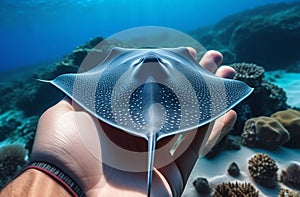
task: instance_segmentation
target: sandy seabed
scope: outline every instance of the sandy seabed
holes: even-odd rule
[[[265,153],[274,159],[279,169],[277,173],[279,178],[282,171],[292,163],[296,163],[300,165],[300,149],[290,149],[282,147],[275,151],[270,151],[262,149],[256,149],[243,146],[237,151],[221,151],[215,158],[209,159],[203,157],[199,158],[195,166],[189,179],[183,194],[182,197],[194,197],[201,196],[196,190],[192,182],[199,177],[206,178],[212,188],[223,182],[250,182],[259,192],[259,197],[264,197],[277,196],[279,192],[280,188],[288,188],[288,187],[279,182],[275,188],[269,189],[259,185],[252,180],[248,171],[248,160],[257,153]],[[288,73],[283,70],[274,71],[266,72],[265,75],[266,79],[271,80],[275,84],[284,89],[287,95],[287,104],[294,107],[300,107],[300,73]],[[227,170],[232,162],[235,162],[239,166],[241,173],[238,177],[232,177],[228,175]]]
[[[259,192],[259,197],[264,197],[277,196],[279,192],[280,188],[288,188],[288,187],[279,182],[275,188],[271,189],[261,186],[257,184],[252,180],[248,171],[248,160],[253,156],[258,153],[265,153],[274,159],[279,169],[277,173],[279,178],[281,171],[293,163],[300,165],[300,149],[290,149],[282,147],[275,151],[270,151],[262,149],[255,149],[242,146],[240,150],[236,151],[223,151],[215,157],[211,159],[200,157],[197,162],[188,181],[182,197],[194,197],[201,196],[196,190],[194,186],[193,187],[193,182],[196,178],[201,177],[206,178],[211,186],[215,186],[223,182],[250,182]],[[231,177],[227,172],[228,168],[233,161],[239,166],[240,170],[240,175],[237,177]]]
[[[277,71],[273,71],[265,72],[265,76],[267,80],[272,80],[272,84],[273,83],[284,89],[287,95],[287,104],[294,107],[300,107],[300,73],[288,73],[283,70],[275,70]]]

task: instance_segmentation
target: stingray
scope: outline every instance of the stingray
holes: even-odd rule
[[[165,137],[194,129],[205,125],[223,115],[232,108],[248,96],[254,90],[242,82],[235,80],[222,78],[218,77],[201,67],[194,59],[186,48],[182,47],[178,48],[149,48],[135,49],[113,48],[107,57],[98,65],[89,71],[74,74],[64,74],[57,77],[49,82],[61,90],[94,116],[108,124],[131,134],[144,138],[148,141],[148,171],[147,182],[148,196],[150,196],[156,142]]]

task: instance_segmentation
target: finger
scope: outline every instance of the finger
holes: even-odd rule
[[[199,155],[205,156],[203,155],[205,155],[212,149],[215,144],[219,143],[222,138],[227,135],[230,130],[233,126],[236,120],[237,116],[236,112],[233,110],[231,110],[216,120],[214,125],[213,126],[211,134],[210,134],[208,139],[207,142],[203,142],[206,144],[204,145],[202,145],[200,150],[199,151]],[[194,150],[197,151],[199,150]]]
[[[211,50],[206,52],[200,61],[200,65],[209,71],[213,73],[216,73],[217,70],[221,63],[222,63],[223,57],[221,53],[217,51]]]
[[[235,122],[236,118],[236,113],[232,110],[223,116],[215,121],[209,124],[199,128],[198,129],[195,136],[190,135],[193,137],[192,142],[185,152],[178,154],[181,154],[176,161],[176,163],[181,172],[184,184],[185,184],[200,154],[204,155],[206,153],[213,147],[214,143],[218,141],[220,136],[222,136],[222,133],[225,134],[231,129]]]
[[[159,169],[159,170],[163,176],[164,176],[168,183],[172,191],[173,196],[180,196],[182,192],[184,189],[184,185],[182,177],[180,170],[177,165],[173,162],[169,164]]]
[[[71,104],[70,105],[70,101],[66,98],[64,98],[53,106],[46,110],[43,114],[43,116],[50,114],[55,114],[57,115],[62,114],[67,112],[72,111],[74,110]]]
[[[191,47],[187,47],[188,50],[191,55],[195,58],[196,58],[197,54],[196,50],[195,49]]]
[[[206,125],[202,127],[201,127],[196,130],[188,132],[183,140],[178,147],[173,155],[176,164],[181,173],[183,185],[185,186],[186,183],[195,163],[197,160],[199,156],[197,151],[195,151],[197,145],[201,146],[202,142],[206,135],[209,127],[210,126]]]
[[[85,111],[80,105],[69,97],[67,96],[66,96],[58,103],[58,107],[59,107],[66,110],[71,111]]]
[[[222,66],[218,68],[215,74],[220,77],[227,78],[233,78],[235,74],[235,70],[232,67],[228,66]]]

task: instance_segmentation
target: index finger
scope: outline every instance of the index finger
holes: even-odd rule
[[[223,57],[221,53],[217,51],[213,50],[211,50],[206,52],[200,61],[200,63],[199,63],[201,66],[214,74],[215,74],[218,68],[221,64],[223,60]]]

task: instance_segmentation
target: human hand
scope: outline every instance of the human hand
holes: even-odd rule
[[[40,118],[31,157],[31,161],[45,161],[56,165],[67,173],[78,182],[88,196],[145,196],[147,191],[147,186],[146,181],[147,173],[142,170],[146,170],[147,162],[147,142],[143,139],[126,133],[99,121],[75,103],[68,99],[64,99],[57,104],[46,111]],[[163,167],[160,165],[154,169],[152,191],[152,196],[178,196],[182,193],[188,177],[198,157],[199,151],[207,149],[202,147],[203,141],[207,133],[208,125],[188,133],[184,140],[189,143],[181,143],[172,156],[168,151],[177,137],[169,137],[160,141],[157,146],[160,150],[156,157],[156,163],[162,158],[167,165]],[[222,55],[215,51],[208,51],[200,62],[203,67],[221,77],[231,77],[235,71],[229,67],[224,67],[216,68],[222,63]],[[232,126],[236,116],[235,111],[229,111],[227,114],[217,120],[211,130],[212,130],[207,142],[212,142],[217,139],[220,133]],[[189,47],[190,53],[196,55],[195,51]]]

